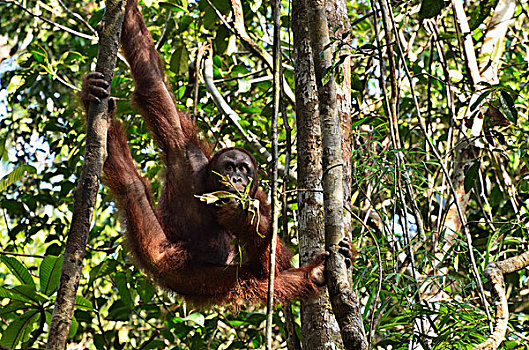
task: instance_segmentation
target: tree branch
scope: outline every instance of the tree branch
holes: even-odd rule
[[[48,350],[65,349],[75,305],[76,295],[82,270],[82,261],[85,254],[88,235],[92,222],[94,209],[97,197],[105,154],[107,127],[108,98],[100,102],[91,102],[87,115],[87,130],[85,154],[83,166],[74,198],[74,206],[71,225],[67,240],[56,302],[51,322],[47,346]],[[96,71],[103,73],[107,81],[111,84],[119,45],[124,10],[123,1],[119,0],[108,0],[106,9],[102,22],[97,26],[100,40]]]
[[[509,315],[508,304],[505,287],[504,279],[503,275],[514,272],[529,266],[529,251],[524,252],[526,253],[498,262],[492,262],[488,264],[484,272],[486,277],[490,280],[491,286],[491,291],[494,301],[493,303],[496,308],[495,321],[494,329],[490,336],[485,341],[474,348],[474,350],[495,350],[501,343],[504,339],[508,324]]]

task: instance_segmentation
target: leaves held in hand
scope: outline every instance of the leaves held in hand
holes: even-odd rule
[[[260,237],[264,238],[264,235],[261,235],[258,228],[260,223],[259,200],[253,198],[249,195],[253,179],[250,178],[245,188],[244,192],[239,191],[228,176],[215,172],[214,173],[220,177],[220,183],[235,190],[235,192],[223,191],[216,191],[194,196],[208,205],[213,204],[220,206],[227,205],[232,199],[241,203],[242,208],[252,214],[251,224],[256,223],[256,232]]]

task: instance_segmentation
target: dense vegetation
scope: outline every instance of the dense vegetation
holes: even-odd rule
[[[473,82],[452,6],[437,0],[392,2],[392,20],[398,36],[386,36],[377,1],[375,17],[371,1],[348,2],[351,31],[334,37],[336,68],[333,72],[339,83],[348,80],[340,66],[347,56],[351,58],[352,134],[353,143],[351,193],[353,207],[375,210],[382,220],[375,231],[353,219],[353,239],[359,251],[352,269],[353,285],[360,299],[365,326],[374,347],[400,349],[421,346],[434,349],[469,348],[483,341],[491,331],[479,290],[483,289],[491,302],[484,270],[488,263],[527,252],[529,233],[529,121],[526,107],[529,51],[527,1],[518,2],[511,25],[502,43],[506,49],[481,54],[480,60],[497,57],[501,64],[497,81]],[[85,131],[84,114],[77,97],[82,77],[93,69],[98,47],[94,29],[104,13],[104,2],[46,0],[0,1],[0,327],[0,346],[42,348],[46,341],[73,204],[73,195],[83,160]],[[189,308],[176,297],[155,287],[133,263],[122,243],[123,228],[109,191],[102,185],[90,234],[71,335],[71,344],[92,349],[150,348],[233,349],[260,348],[264,341],[264,310],[258,306],[248,306],[238,310]],[[230,23],[233,18],[230,2],[221,0],[143,0],[143,14],[159,51],[178,106],[194,115],[204,135],[218,148],[234,145],[249,148],[249,134],[270,150],[272,77],[268,62],[242,44]],[[155,198],[159,192],[163,168],[146,127],[128,100],[134,85],[123,58],[119,57],[111,91],[117,102],[117,115],[126,125],[131,151],[141,173],[151,179]],[[529,341],[529,279],[527,268],[505,276],[510,314],[506,338],[500,348],[526,348]],[[242,1],[246,30],[260,47],[272,51],[271,11],[265,1]],[[453,183],[448,180],[460,165],[455,156],[469,142],[476,148],[465,160],[462,188],[469,198],[463,213],[467,230],[449,231]],[[210,42],[214,46],[213,70],[216,87],[241,119],[235,121],[222,114],[208,92],[195,62],[202,47]],[[483,47],[484,35],[495,6],[495,1],[466,1],[465,8],[477,53]],[[294,90],[294,62],[291,32],[291,3],[284,1],[282,18],[284,76]],[[286,184],[288,209],[282,217],[293,250],[297,250],[297,205],[296,182],[292,179]],[[286,118],[280,121],[279,137],[280,161],[286,163],[289,133],[285,123],[295,126],[294,107],[286,101]],[[277,344],[284,346],[285,318],[279,306],[274,318]],[[479,113],[484,123],[481,135],[468,141],[466,129]],[[480,88],[481,93],[472,108],[481,103],[481,112],[465,115],[472,93]],[[294,305],[296,332],[300,333],[297,301]],[[265,155],[255,154],[265,168]],[[395,46],[390,54],[386,49],[389,40]],[[291,151],[294,166],[297,149]],[[268,186],[266,173],[261,181]]]

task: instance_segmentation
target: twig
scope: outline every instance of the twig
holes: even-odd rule
[[[427,131],[421,123],[419,123],[419,127],[423,133],[435,157],[439,162],[441,168],[446,178],[450,190],[453,197],[459,219],[461,220],[462,226],[467,242],[472,269],[478,285],[479,294],[489,321],[491,320],[491,317],[487,307],[488,305],[483,286],[477,266],[475,256],[473,251],[472,238],[461,206],[460,201],[447,169],[440,159],[442,159],[429,137]],[[416,110],[418,119],[422,119],[422,115],[417,97],[414,87],[413,79],[405,60],[402,56],[403,63],[402,64],[405,73],[410,85],[410,90]],[[397,35],[396,42],[399,48],[398,52],[402,55],[402,47],[399,39]],[[389,17],[390,17],[395,28],[395,25],[392,12]],[[389,9],[391,13],[391,8],[389,8]]]
[[[157,51],[163,41],[164,36],[165,36],[168,24],[172,17],[172,11],[170,11],[165,22],[160,36],[157,43],[155,47]]]
[[[229,105],[224,99],[215,86],[213,79],[213,62],[211,48],[210,46],[205,54],[203,75],[207,90],[209,91],[216,105],[221,112],[228,117],[233,124],[246,141],[249,144],[253,151],[263,156],[268,161],[270,161],[272,157],[270,153],[260,144],[256,136],[250,131],[245,131],[239,123],[240,117]]]
[[[46,257],[42,255],[32,254],[18,253],[14,252],[0,251],[0,255],[10,255],[23,257],[27,257],[44,259]]]
[[[64,9],[67,13],[76,18],[80,21],[97,37],[98,35],[96,30],[80,15],[72,11],[64,4],[62,0],[58,0],[59,3]]]
[[[1,3],[12,4],[20,8],[32,16],[41,20],[51,25],[59,28],[69,33],[82,38],[94,41],[98,40],[98,37],[89,35],[79,32],[57,23],[47,19],[40,15],[36,14],[32,12],[21,4],[13,0],[0,0]]]

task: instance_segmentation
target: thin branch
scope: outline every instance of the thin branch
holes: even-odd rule
[[[461,220],[462,226],[467,242],[472,269],[478,285],[479,294],[489,320],[491,320],[490,314],[487,307],[488,305],[483,286],[477,266],[475,256],[473,251],[472,238],[463,211],[457,192],[452,182],[448,171],[442,162],[437,150],[430,139],[427,131],[421,123],[418,124],[425,137],[435,157],[438,161],[447,181],[453,197],[459,219]],[[418,120],[422,118],[420,107],[414,87],[413,79],[405,60],[402,56],[403,61],[402,65],[410,85],[410,91],[412,95],[418,118]],[[402,47],[399,39],[397,35],[396,42],[399,48],[398,52],[402,55]],[[394,21],[393,14],[390,12],[390,18]],[[393,21],[393,27],[395,24]]]
[[[0,0],[0,3],[13,4],[32,16],[41,20],[51,25],[61,29],[71,34],[88,40],[97,41],[99,37],[89,35],[79,32],[57,23],[50,20],[40,15],[36,14],[32,12],[21,4],[13,0]]]
[[[42,259],[46,257],[42,255],[32,254],[18,253],[14,252],[0,251],[0,255],[8,255],[24,257],[37,258],[38,258]]]
[[[72,11],[64,4],[62,0],[58,0],[59,3],[67,13],[76,18],[80,21],[97,37],[98,35],[96,30],[80,15]]]
[[[281,0],[273,0],[273,7],[274,40],[273,71],[273,111],[271,123],[272,143],[271,182],[270,186],[272,226],[272,231],[270,237],[269,268],[267,305],[266,331],[267,349],[272,350],[272,333],[274,305],[274,288],[276,264],[276,255],[279,208],[278,199],[278,119],[280,111],[281,87],[282,83],[281,66],[280,18],[281,10]]]
[[[232,10],[234,18],[234,25],[231,26],[216,7],[212,4],[210,0],[206,0],[215,12],[223,24],[234,34],[239,38],[245,46],[264,61],[268,67],[268,68],[273,70],[273,57],[265,50],[254,41],[250,37],[246,31],[244,24],[244,20],[241,2],[238,0],[231,0]],[[293,106],[295,106],[295,96],[287,81],[283,77],[283,87],[286,95]]]
[[[504,279],[503,275],[514,272],[529,266],[529,250],[524,253],[515,257],[509,258],[503,261],[489,263],[485,270],[485,276],[490,280],[491,286],[491,293],[494,299],[494,306],[496,307],[495,322],[494,328],[490,335],[485,341],[474,348],[474,350],[493,350],[497,348],[504,339],[508,324],[509,312]]]
[[[272,158],[271,154],[259,143],[256,135],[249,131],[243,129],[239,122],[241,119],[239,115],[234,111],[224,99],[216,87],[213,80],[213,63],[211,46],[204,55],[206,57],[204,61],[203,75],[207,90],[209,91],[217,107],[223,114],[229,118],[232,123],[250,146],[254,152],[264,157],[268,163]]]

